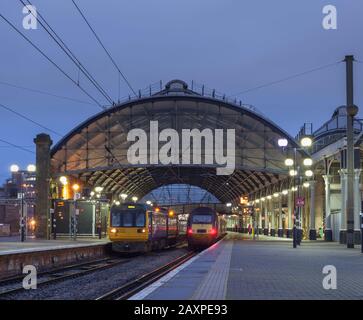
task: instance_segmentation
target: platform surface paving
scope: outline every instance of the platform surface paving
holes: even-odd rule
[[[360,252],[360,248],[348,249],[343,245],[319,241],[311,242],[303,242],[301,247],[293,249],[291,241],[269,241],[267,237],[262,237],[256,242],[240,234],[230,233],[222,241],[200,254],[184,266],[166,276],[130,299],[163,300],[173,299],[188,300],[195,300],[204,299],[208,300],[223,299],[363,299],[363,256]],[[337,277],[337,289],[326,290],[323,286],[323,279],[328,275],[323,273],[323,268],[328,265],[336,267]]]
[[[78,247],[84,247],[96,245],[102,245],[108,243],[109,241],[108,239],[104,239],[80,238],[76,240],[67,239],[51,240],[37,240],[28,238],[25,242],[21,242],[18,237],[0,237],[0,255],[4,255],[18,253],[23,253],[43,251],[62,249]]]

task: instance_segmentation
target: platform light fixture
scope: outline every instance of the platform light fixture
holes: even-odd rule
[[[272,198],[271,194],[270,196],[269,194],[267,197],[268,200],[271,200]]]
[[[72,188],[75,192],[79,191],[80,187],[79,184],[75,183],[76,184],[73,184]]]
[[[92,198],[95,194],[95,192],[93,191],[92,192],[91,190],[90,195]]]
[[[278,146],[281,147],[286,147],[288,144],[288,140],[284,138],[280,138],[279,140],[278,138]]]
[[[263,203],[265,201],[265,197],[262,197],[261,200]]]
[[[306,189],[307,188],[310,186],[310,183],[308,182],[304,182],[303,185]]]
[[[310,158],[305,158],[303,161],[304,166],[308,166],[306,167],[312,166],[313,162],[314,161]]]
[[[290,158],[286,158],[288,159],[285,159],[285,165],[288,166],[288,167],[293,166],[294,162],[294,160]]]
[[[95,190],[97,193],[101,193],[103,191],[103,187],[99,186],[97,186],[96,188],[95,186]]]
[[[304,136],[306,137],[303,137],[300,141],[301,146],[304,147],[311,147],[312,145],[312,139],[310,137]]]
[[[279,197],[279,193],[277,192],[276,192],[272,195],[276,198]]]
[[[256,199],[255,202],[255,203],[259,203],[260,201],[260,199]]]
[[[62,185],[67,185],[68,184],[68,180],[66,176],[62,176],[59,178],[59,182],[60,181]]]
[[[132,199],[133,202],[137,202],[138,198],[139,197],[133,196]]]
[[[19,171],[20,169],[18,165],[14,164],[10,166],[10,171],[13,173],[15,173]]]
[[[27,171],[31,173],[36,172],[36,166],[33,164],[29,164],[27,167]]]
[[[284,195],[287,195],[288,193],[288,189],[287,191],[286,189],[282,191],[283,196]]]
[[[233,205],[230,203],[226,203],[226,205],[227,207],[231,207]]]
[[[310,177],[314,176],[313,175],[313,171],[311,170],[306,170],[305,172],[305,176]]]
[[[124,193],[123,192],[120,196],[123,201],[125,201],[128,196],[128,195]]]
[[[151,205],[152,204],[150,200],[147,200],[146,203],[147,205]]]
[[[289,171],[289,175],[292,176],[296,176],[297,174],[297,170],[292,169],[292,170]]]

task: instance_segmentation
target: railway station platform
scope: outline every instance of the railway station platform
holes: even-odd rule
[[[348,249],[343,245],[319,241],[303,241],[301,246],[294,250],[291,240],[277,240],[271,241],[271,237],[262,237],[258,240],[251,240],[248,235],[229,233],[224,239],[210,247],[129,299],[134,300],[218,300],[231,299],[242,300],[251,299],[255,300],[264,299],[363,299],[363,277],[361,272],[363,265],[363,256],[360,252],[360,247],[353,249]],[[323,281],[327,274],[322,272],[325,266],[335,266],[337,275],[337,289],[324,290]]]
[[[107,254],[109,241],[108,239],[87,239],[81,238],[77,240],[66,239],[58,240],[42,240],[28,239],[24,242],[20,242],[19,237],[11,237],[7,238],[0,238],[0,279],[21,274],[25,265],[32,265],[36,266],[38,271],[57,267],[69,264],[103,257]]]

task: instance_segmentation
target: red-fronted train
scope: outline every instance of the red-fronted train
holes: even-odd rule
[[[198,207],[189,214],[187,226],[187,239],[189,248],[191,249],[208,247],[226,234],[226,221],[223,215],[218,214],[216,211],[208,207]]]

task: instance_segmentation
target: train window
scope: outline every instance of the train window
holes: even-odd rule
[[[135,219],[136,223],[134,224],[138,227],[142,227],[145,226],[145,213],[143,212],[137,212],[135,213],[136,217]]]
[[[134,216],[133,212],[129,211],[128,213],[127,211],[123,213],[122,218],[123,222],[122,220],[122,226],[125,227],[129,227],[133,226],[133,216]]]
[[[122,226],[121,225],[121,215],[117,212],[112,212],[111,217],[111,226],[118,227]]]
[[[192,218],[192,223],[199,224],[208,224],[212,223],[212,215],[193,215]]]
[[[146,211],[137,209],[129,210],[120,210],[112,209],[111,212],[111,226],[116,227],[144,227],[146,218],[145,217],[145,212]]]

